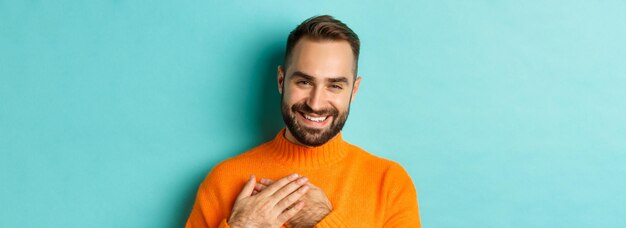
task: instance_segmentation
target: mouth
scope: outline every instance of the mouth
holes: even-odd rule
[[[298,112],[300,118],[304,124],[311,127],[318,128],[323,127],[328,124],[332,118],[332,116],[328,115],[317,115],[309,114],[301,112]]]

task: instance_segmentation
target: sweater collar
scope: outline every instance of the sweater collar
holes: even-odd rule
[[[279,160],[287,165],[296,166],[300,168],[315,168],[333,164],[344,158],[347,154],[346,145],[347,143],[343,140],[340,132],[334,137],[323,145],[315,147],[307,147],[293,143],[286,139],[285,134],[286,130],[284,127],[269,144],[272,148],[271,153],[275,159]]]

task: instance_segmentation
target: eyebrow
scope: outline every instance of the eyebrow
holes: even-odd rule
[[[297,77],[301,77],[308,80],[313,81],[314,81],[315,78],[312,76],[307,74],[300,71],[296,71],[292,73],[291,76],[292,77],[296,76]]]
[[[307,80],[314,81],[315,81],[315,77],[312,76],[300,71],[296,71],[291,74],[291,77],[298,76],[296,77],[301,77]],[[348,83],[348,78],[343,76],[338,76],[340,77],[330,78],[325,79],[329,82],[334,83],[339,82]]]

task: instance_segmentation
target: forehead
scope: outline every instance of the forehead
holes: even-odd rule
[[[319,79],[342,77],[346,77],[352,80],[354,72],[354,58],[350,44],[346,41],[319,40],[320,41],[303,38],[295,45],[291,55],[290,65],[287,70],[288,75],[296,71],[300,71]]]

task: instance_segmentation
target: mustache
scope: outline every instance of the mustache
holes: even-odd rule
[[[338,110],[333,108],[329,108],[318,110],[314,110],[309,106],[306,103],[302,102],[304,103],[298,103],[294,104],[291,108],[293,112],[297,112],[312,113],[318,115],[324,115],[337,116],[339,112],[338,111]]]

